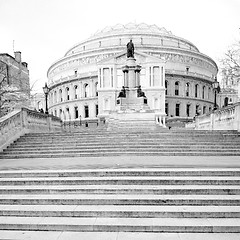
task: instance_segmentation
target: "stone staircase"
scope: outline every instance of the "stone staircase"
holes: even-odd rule
[[[192,168],[154,168],[150,169],[121,169],[69,170],[34,170],[0,171],[0,230],[37,231],[82,232],[98,232],[164,233],[209,233],[208,237],[215,233],[240,233],[240,169],[233,168],[210,169],[202,168],[198,169]],[[100,238],[104,239],[118,239],[116,238]],[[138,238],[141,239],[154,239],[153,238]],[[125,238],[129,239],[139,239],[137,238]]]
[[[194,156],[240,156],[240,137],[239,133],[232,131],[211,131],[177,130],[171,130],[160,128],[155,131],[146,132],[141,130],[132,132],[121,132],[107,131],[104,129],[92,129],[79,131],[51,133],[34,133],[23,136],[0,154],[0,159],[21,158],[52,158],[71,157],[118,156],[122,155],[147,156],[185,156],[189,155]]]
[[[0,239],[41,239],[46,240],[87,239],[116,240],[134,239],[157,240],[187,240],[192,239],[231,240],[240,239],[240,168],[231,166],[225,167],[204,167],[194,166],[194,160],[200,156],[205,156],[209,159],[217,157],[228,160],[230,156],[237,158],[240,154],[240,142],[239,133],[232,131],[196,131],[159,129],[147,132],[136,131],[120,132],[106,131],[106,129],[86,129],[79,131],[70,128],[69,131],[54,133],[42,133],[28,134],[20,138],[0,155]],[[183,167],[174,165],[170,167],[147,164],[144,168],[143,159],[147,163],[151,156],[159,159],[165,155],[170,160],[177,157],[193,158],[193,165]],[[127,164],[113,165],[114,156],[124,158],[134,158],[134,165],[126,168]],[[92,160],[100,156],[109,160],[98,165],[97,160],[91,165],[81,166],[80,162],[87,159]],[[44,164],[36,166],[36,162],[42,162],[45,158],[49,161],[53,159],[57,166],[51,165],[46,166],[45,170],[41,170]],[[7,161],[12,162],[12,160],[21,162],[17,165],[7,169]],[[76,165],[68,165],[67,159],[76,159]],[[66,160],[66,166],[57,164],[61,159]],[[141,165],[136,160],[136,156],[141,160]],[[32,162],[31,166],[27,167],[26,162]]]

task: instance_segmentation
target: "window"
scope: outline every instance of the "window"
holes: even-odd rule
[[[189,97],[190,95],[190,83],[186,83],[186,96]]]
[[[175,95],[179,95],[179,82],[175,82]]]
[[[196,109],[195,113],[197,116],[200,115],[200,106],[198,105],[196,105]]]
[[[168,103],[165,103],[165,112],[167,116],[169,115],[168,108]]]
[[[206,106],[203,106],[203,114],[207,113],[206,112]]]
[[[74,87],[74,98],[77,99],[78,98],[77,89],[78,91],[78,86],[76,84]]]
[[[78,111],[78,107],[76,107],[78,106],[74,107],[75,117],[75,119],[77,119],[79,114]]]
[[[74,71],[75,76],[77,76],[77,70]]]
[[[110,87],[110,69],[108,68],[103,68],[103,86],[104,88],[109,87]]]
[[[59,97],[61,103],[63,101],[62,94],[62,89],[60,89],[59,92]]]
[[[159,86],[160,84],[160,71],[159,67],[153,67],[153,86]]]
[[[202,99],[206,98],[205,97],[205,86],[203,86],[202,91]]]
[[[175,116],[180,116],[180,104],[178,102],[176,105],[175,112]]]
[[[66,91],[66,99],[69,100],[70,100],[69,89],[67,86]]]
[[[168,95],[168,81],[165,81],[165,95]]]
[[[190,104],[187,104],[186,107],[186,116],[189,117],[190,117]]]
[[[195,87],[195,96],[197,99],[198,95],[198,84],[196,84]]]
[[[84,87],[84,97],[86,97],[84,98],[89,97],[89,89],[90,89],[88,84],[85,84]]]
[[[208,91],[208,99],[210,99],[210,95],[211,89],[209,86]]]
[[[210,105],[209,110],[210,113],[212,109]]]
[[[96,82],[95,85],[95,96],[98,96],[97,85],[98,87],[98,82]]]
[[[89,116],[89,107],[86,105],[84,106],[85,118],[88,118]]]
[[[97,105],[96,103],[95,108],[96,118],[98,115],[98,103]]]
[[[189,71],[189,67],[186,67],[186,72],[188,75]]]

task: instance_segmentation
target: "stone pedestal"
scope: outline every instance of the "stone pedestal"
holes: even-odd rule
[[[124,129],[128,131],[136,130],[140,131],[144,130],[152,129],[156,127],[156,120],[155,113],[148,105],[147,99],[144,93],[141,89],[140,84],[140,76],[141,66],[137,65],[135,58],[127,58],[126,65],[122,67],[124,74],[124,86],[122,92],[119,96],[116,101],[116,111],[112,112],[109,117],[108,126],[108,130],[119,130],[123,131]]]

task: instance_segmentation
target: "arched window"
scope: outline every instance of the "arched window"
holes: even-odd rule
[[[197,99],[198,95],[198,84],[196,84],[195,87],[195,96]]]
[[[205,88],[206,90],[205,86],[203,86],[202,91],[202,99],[206,98],[205,97]]]
[[[98,82],[96,82],[95,85],[95,96],[98,96],[98,89],[97,91]]]
[[[178,96],[179,94],[179,82],[175,82],[175,95]]]
[[[59,99],[61,103],[63,101],[62,94],[62,89],[60,89],[59,92]]]
[[[165,80],[165,95],[168,95],[168,81]]]
[[[87,97],[89,97],[89,91],[90,89],[88,84],[85,84],[84,87],[84,95],[85,99]]]
[[[210,95],[211,89],[209,86],[208,91],[208,99],[210,99]]]
[[[69,89],[67,86],[66,91],[66,99],[69,100],[70,100]]]
[[[186,83],[186,95],[187,97],[190,96],[190,83]]]
[[[229,98],[227,97],[225,97],[224,102],[224,107],[228,106]]]
[[[175,95],[179,95],[179,82],[175,82]]]
[[[78,97],[78,92],[77,94],[78,88],[78,86],[76,84],[74,87],[74,98],[77,99]]]

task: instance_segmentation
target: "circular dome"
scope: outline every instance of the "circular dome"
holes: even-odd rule
[[[148,25],[144,23],[139,24],[135,23],[129,23],[125,25],[119,24],[117,24],[111,27],[109,26],[100,31],[98,31],[90,37],[97,37],[105,35],[110,33],[111,34],[115,34],[122,33],[120,34],[127,33],[131,33],[135,32],[139,33],[141,32],[155,34],[167,34],[172,35],[172,33],[164,28],[161,28],[156,25]]]
[[[145,44],[150,45],[158,45],[162,39],[165,43],[164,44],[165,47],[174,47],[187,49],[192,51],[199,52],[198,48],[188,40],[173,35],[171,31],[167,31],[164,27],[161,28],[156,25],[150,25],[143,23],[139,24],[135,23],[129,23],[125,25],[121,24],[117,24],[113,26],[108,26],[103,29],[98,31],[91,36],[86,40],[79,43],[75,45],[66,52],[65,56],[67,56],[86,51],[98,48],[100,45],[105,47],[110,46],[117,45],[126,44],[129,40],[131,38],[136,46],[140,47]],[[119,44],[119,39],[123,40]],[[108,39],[108,43],[106,43],[106,39]],[[113,41],[109,41],[110,38]]]

